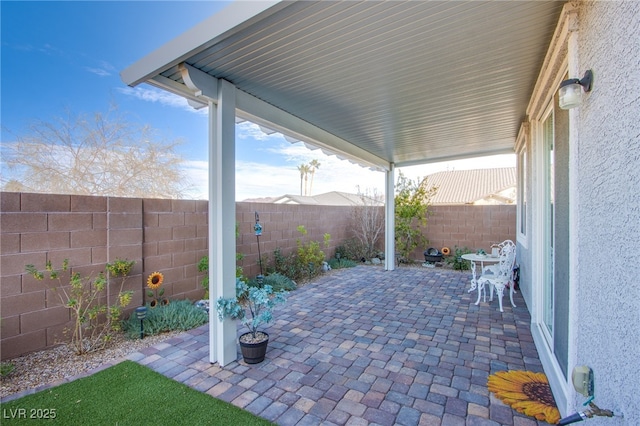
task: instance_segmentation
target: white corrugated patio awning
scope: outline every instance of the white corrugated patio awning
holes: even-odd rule
[[[385,168],[390,163],[400,166],[453,159],[511,152],[528,101],[564,2],[560,1],[471,1],[352,1],[236,2],[123,71],[122,78],[128,86],[146,82],[196,100],[194,92],[185,85],[179,65],[184,63],[213,77],[229,81],[246,96],[238,101],[238,116],[364,163]],[[256,99],[272,107],[267,111]]]

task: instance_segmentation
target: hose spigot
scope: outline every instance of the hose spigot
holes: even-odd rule
[[[613,417],[614,413],[610,410],[605,409],[601,409],[591,400],[588,401],[589,408],[582,412],[578,412],[564,418],[560,420],[557,424],[558,426],[566,425],[585,420],[588,418],[591,418],[595,416],[609,417]]]
[[[586,412],[591,414],[592,415],[587,414],[587,418],[588,416],[590,418],[594,416],[611,417],[614,415],[612,411],[607,409],[600,409],[593,401],[589,401],[589,406],[590,408],[586,410]]]

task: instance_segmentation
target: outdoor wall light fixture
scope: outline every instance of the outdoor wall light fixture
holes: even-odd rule
[[[591,70],[587,70],[582,79],[570,79],[562,81],[559,88],[559,104],[560,108],[566,110],[574,108],[578,106],[582,103],[582,91],[587,92],[591,91],[593,80],[593,74]]]

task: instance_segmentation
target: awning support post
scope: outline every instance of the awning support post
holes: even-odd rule
[[[209,254],[210,334],[210,362],[217,362],[223,366],[237,359],[236,334],[236,323],[230,320],[219,321],[215,307],[215,301],[220,297],[228,298],[235,297],[236,246],[235,229],[235,87],[225,80],[218,80],[218,88],[217,105],[210,101],[209,156]]]
[[[389,271],[394,270],[396,258],[395,251],[395,205],[394,201],[395,189],[395,165],[391,162],[389,170],[385,171],[385,269]]]

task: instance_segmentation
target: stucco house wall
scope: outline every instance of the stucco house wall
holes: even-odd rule
[[[551,46],[528,110],[530,125],[523,126],[525,134],[517,147],[527,152],[527,223],[525,235],[518,233],[518,255],[521,268],[521,290],[532,315],[532,330],[541,358],[563,416],[584,409],[585,397],[575,392],[571,382],[571,373],[574,367],[584,365],[592,367],[595,378],[595,402],[599,407],[614,411],[614,418],[595,417],[587,421],[593,425],[640,425],[640,401],[636,391],[640,376],[640,286],[635,265],[640,255],[640,3],[636,1],[573,1],[564,6],[569,13],[558,23],[565,33]],[[559,220],[568,224],[568,246],[562,248],[568,280],[566,300],[555,303],[555,309],[562,311],[565,323],[557,325],[566,332],[567,351],[561,353],[550,347],[539,331],[542,312],[541,271],[544,237],[540,220],[544,217],[539,188],[543,186],[541,138],[536,120],[550,98],[556,94],[559,82],[565,78],[580,78],[588,68],[594,72],[593,90],[584,97],[583,105],[569,111],[569,147],[558,147],[558,160],[567,162],[568,173],[556,181],[568,198]],[[566,364],[566,373],[561,365],[548,362],[555,356],[561,357]],[[563,126],[567,114],[559,112],[555,126]]]
[[[596,404],[625,416],[614,421],[600,419],[592,424],[611,425],[615,424],[640,425],[640,400],[637,389],[640,378],[640,284],[636,265],[640,255],[640,4],[636,1],[596,2],[579,3],[578,61],[580,70],[593,69],[595,77],[594,88],[577,114],[578,145],[571,165],[577,175],[573,200],[576,210],[575,231],[572,242],[576,259],[574,315],[572,325],[575,338],[575,365],[590,365],[595,372]],[[584,399],[580,396],[575,402],[580,405]]]

